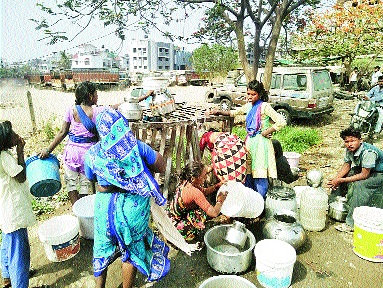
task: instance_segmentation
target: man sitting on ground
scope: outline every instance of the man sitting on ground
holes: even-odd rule
[[[346,148],[344,159],[344,163],[334,178],[329,180],[327,187],[333,189],[330,196],[330,201],[337,196],[346,196],[349,209],[346,222],[334,227],[341,232],[349,232],[353,231],[353,213],[355,208],[361,206],[371,206],[383,208],[383,151],[371,144],[363,142],[359,131],[350,127],[340,132],[340,136],[343,140]]]

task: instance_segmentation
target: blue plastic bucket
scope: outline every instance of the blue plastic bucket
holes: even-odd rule
[[[32,195],[36,197],[47,197],[51,196],[55,194],[61,189],[61,185],[59,167],[59,162],[55,155],[50,154],[48,158],[41,159],[37,156],[32,156],[26,160],[26,175],[29,183],[29,187]]]

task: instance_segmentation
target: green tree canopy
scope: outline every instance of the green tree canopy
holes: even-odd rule
[[[59,68],[64,70],[68,69],[72,69],[71,68],[72,63],[70,58],[68,56],[65,51],[61,51],[60,54],[60,59],[57,64]]]
[[[210,79],[216,76],[226,76],[228,71],[238,68],[239,64],[238,59],[238,53],[234,48],[221,45],[217,44],[210,46],[204,43],[202,46],[194,50],[192,56],[191,60],[195,69],[198,73],[208,71],[210,75]]]

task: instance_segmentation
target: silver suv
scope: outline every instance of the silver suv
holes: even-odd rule
[[[293,118],[313,118],[314,116],[331,113],[334,109],[332,104],[334,99],[333,88],[329,72],[326,68],[320,67],[274,67],[273,71],[269,97],[269,101],[277,112],[283,115],[287,123],[290,124]],[[243,105],[246,101],[246,97],[247,83],[245,75],[242,73],[232,81],[232,84],[226,84],[220,87],[212,87],[206,94],[206,102],[220,105],[220,109],[225,110],[229,110],[234,106]],[[263,81],[264,69],[259,68],[257,80]]]

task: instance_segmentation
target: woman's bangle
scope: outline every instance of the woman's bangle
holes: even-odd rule
[[[47,148],[45,148],[45,151],[49,154],[50,154],[50,150]]]
[[[223,203],[221,201],[217,201],[216,204],[218,204],[218,203],[222,205]]]

